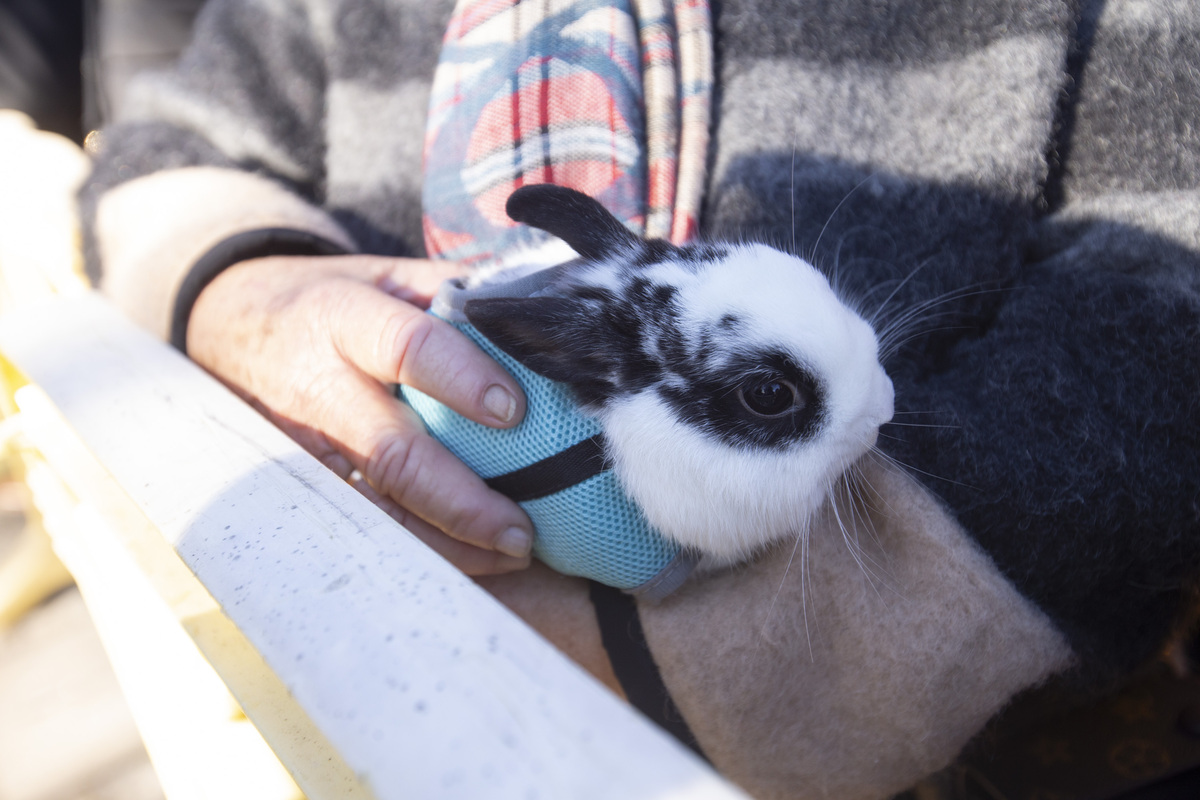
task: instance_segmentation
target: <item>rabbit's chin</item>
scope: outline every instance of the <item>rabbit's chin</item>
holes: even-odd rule
[[[855,444],[799,443],[784,450],[738,449],[712,440],[697,429],[679,421],[650,391],[616,401],[600,414],[617,477],[654,526],[665,536],[704,556],[703,563],[716,568],[747,560],[773,543],[806,534],[812,520],[850,464],[868,448],[860,436]]]

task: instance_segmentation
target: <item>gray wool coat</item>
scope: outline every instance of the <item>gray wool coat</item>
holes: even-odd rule
[[[803,587],[786,553],[768,553],[744,569],[694,582],[661,606],[642,608],[648,640],[682,711],[714,764],[759,797],[883,797],[942,765],[1016,692],[1063,672],[1089,683],[1125,673],[1158,650],[1180,613],[1200,555],[1200,5],[1186,0],[721,0],[714,5],[717,87],[702,233],[708,238],[755,238],[798,253],[829,273],[899,347],[885,364],[895,383],[897,415],[879,439],[885,459],[872,463],[867,521],[880,574],[863,572],[831,515],[812,532]],[[451,2],[439,0],[211,0],[178,71],[146,79],[136,90],[127,119],[104,133],[93,176],[82,191],[90,276],[125,311],[160,336],[181,343],[191,303],[210,276],[238,259],[270,253],[422,255],[420,202],[421,144],[430,83]]]

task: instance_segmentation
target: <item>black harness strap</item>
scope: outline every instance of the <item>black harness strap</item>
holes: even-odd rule
[[[618,681],[632,705],[703,759],[707,759],[667,689],[647,644],[634,598],[618,589],[591,580],[590,594],[604,646]],[[487,485],[516,502],[522,502],[548,496],[586,480],[610,467],[605,456],[603,435],[597,434],[543,460],[502,475],[486,479]]]
[[[484,480],[488,486],[516,502],[523,502],[551,495],[582,482],[598,474],[608,467],[602,434],[597,434],[553,455],[525,467]]]
[[[595,610],[603,645],[608,655],[618,681],[632,705],[707,762],[708,760],[669,693],[647,644],[634,598],[617,589],[592,581],[590,585],[590,597]]]

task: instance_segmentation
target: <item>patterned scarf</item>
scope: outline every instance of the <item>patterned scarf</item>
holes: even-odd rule
[[[595,196],[636,232],[681,243],[695,235],[704,185],[713,84],[712,37],[708,0],[500,0],[459,0],[448,26],[432,90],[425,143],[423,195],[425,243],[430,256],[471,262],[539,242],[546,234],[514,224],[503,211],[506,198],[524,184],[555,183]]]

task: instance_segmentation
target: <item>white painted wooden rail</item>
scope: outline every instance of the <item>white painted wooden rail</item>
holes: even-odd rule
[[[0,352],[26,385],[15,394],[25,435],[95,523],[95,535],[77,537],[74,544],[105,565],[97,580],[146,581],[191,635],[309,798],[718,798],[743,796],[671,739],[627,707],[490,597],[186,359],[135,328],[99,298],[82,290],[27,304],[0,319]],[[183,590],[192,572],[200,583]]]

